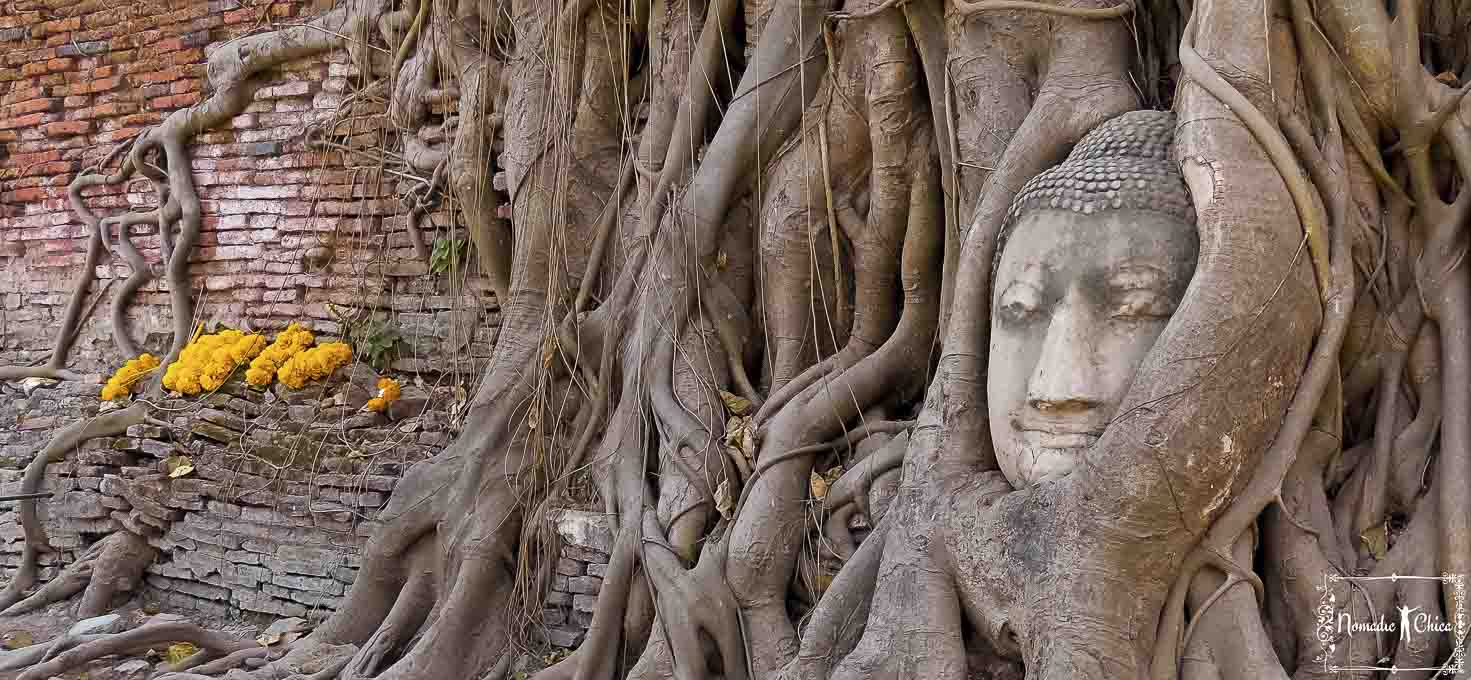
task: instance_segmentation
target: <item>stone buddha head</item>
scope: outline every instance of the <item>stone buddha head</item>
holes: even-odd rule
[[[1198,246],[1194,209],[1180,171],[1171,156],[1175,115],[1158,111],[1135,111],[1113,118],[1087,134],[1065,161],[1027,182],[1012,205],[1001,233],[994,268],[987,393],[989,423],[1001,471],[1019,489],[1060,477],[1082,464],[1084,455],[1116,415],[1140,365],[1181,300],[1195,269]]]

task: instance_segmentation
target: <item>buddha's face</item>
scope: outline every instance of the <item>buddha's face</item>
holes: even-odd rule
[[[1035,210],[1020,217],[1004,247],[993,290],[988,379],[989,422],[1001,470],[1017,489],[1056,478],[1074,469],[1114,416],[1142,360],[1162,332],[1183,295],[1194,270],[1198,242],[1194,227],[1173,217],[1145,211],[1113,210],[1091,215],[1055,210]]]

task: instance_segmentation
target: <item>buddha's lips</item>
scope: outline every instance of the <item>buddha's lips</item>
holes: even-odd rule
[[[1106,424],[1092,419],[1075,421],[1040,418],[1032,416],[1023,416],[1012,419],[1012,425],[1027,444],[1039,448],[1064,449],[1085,448],[1092,445],[1103,433]]]

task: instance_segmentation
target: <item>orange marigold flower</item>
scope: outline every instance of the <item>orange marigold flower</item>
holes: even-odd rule
[[[100,397],[104,400],[114,400],[124,398],[130,394],[135,384],[139,382],[143,376],[157,368],[160,364],[159,359],[148,353],[143,353],[136,358],[128,361],[109,379],[103,388]]]
[[[256,356],[246,374],[246,379],[249,384],[258,387],[268,386],[279,370],[292,357],[311,346],[315,339],[311,332],[293,322],[278,335],[275,341]]]
[[[309,382],[325,378],[338,368],[352,360],[352,350],[349,344],[341,342],[330,342],[292,356],[278,371],[276,376],[283,384],[293,389],[299,389]]]
[[[229,329],[216,333],[197,337],[181,352],[179,357],[166,371],[164,382],[166,388],[190,395],[218,389],[239,365],[255,357],[264,346],[264,338],[254,334],[248,335],[238,330]]]
[[[368,401],[366,407],[370,411],[381,412],[386,410],[390,404],[401,396],[401,387],[397,380],[389,378],[381,378],[377,381],[378,395]]]

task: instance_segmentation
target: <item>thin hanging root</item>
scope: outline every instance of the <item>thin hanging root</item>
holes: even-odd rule
[[[1398,182],[1390,175],[1384,164],[1372,135],[1358,110],[1351,93],[1346,89],[1340,89],[1338,105],[1340,118],[1344,135],[1367,166],[1376,182],[1393,195],[1414,206],[1413,201]]]
[[[100,637],[78,645],[28,669],[17,680],[43,680],[102,657],[186,641],[217,655],[228,655],[238,651],[259,647],[254,640],[240,640],[220,632],[207,630],[178,618],[171,617],[167,620],[151,622],[133,630]]]
[[[792,449],[761,460],[748,482],[747,487],[764,473],[776,466],[790,460],[845,447],[851,448],[868,436],[881,433],[896,434],[906,432],[915,425],[915,421],[875,421],[859,425],[838,438],[830,441]]]
[[[963,15],[967,16],[986,11],[1019,10],[1026,10],[1061,16],[1094,20],[1118,18],[1126,16],[1134,10],[1134,0],[1124,0],[1117,5],[1105,8],[1081,8],[1046,4],[1041,2],[1032,2],[1024,0],[955,0],[955,5]]]

